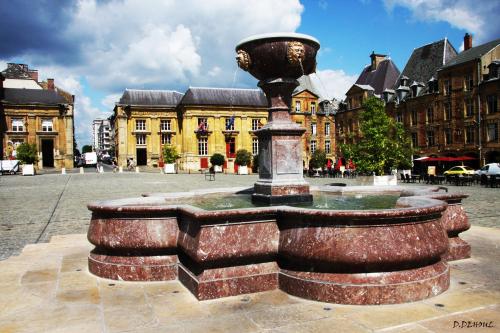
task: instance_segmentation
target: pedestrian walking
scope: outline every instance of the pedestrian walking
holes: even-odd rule
[[[113,173],[117,173],[116,172],[118,169],[116,158],[113,158],[112,161]]]

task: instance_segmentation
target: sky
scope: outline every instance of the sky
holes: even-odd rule
[[[390,56],[401,72],[413,49],[447,37],[457,51],[463,50],[463,37],[466,32],[473,34],[473,47],[500,37],[500,0],[222,0],[11,0],[0,2],[0,71],[10,62],[25,63],[32,69],[38,69],[41,79],[54,78],[56,85],[75,95],[75,133],[78,147],[91,143],[93,118],[108,117],[125,89],[159,89],[185,92],[188,87],[256,88],[257,80],[237,68],[234,48],[238,41],[253,34],[272,32],[298,32],[313,36],[320,41],[321,47],[317,57],[317,77],[325,97],[341,99],[369,62],[372,51]]]

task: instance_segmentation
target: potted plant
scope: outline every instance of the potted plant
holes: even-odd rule
[[[225,157],[222,154],[218,153],[214,153],[210,158],[210,162],[214,168],[214,171],[219,173],[222,172],[222,166],[223,166],[225,161]]]
[[[171,145],[165,145],[163,148],[164,174],[172,174],[176,172],[175,167],[175,163],[178,158],[180,158],[180,156],[177,152],[175,146]]]
[[[35,175],[34,164],[38,159],[36,144],[22,143],[17,147],[16,152],[16,156],[23,164],[22,171],[24,175]]]
[[[241,149],[236,152],[236,155],[235,162],[238,166],[238,174],[242,175],[243,174],[248,174],[248,166],[250,165],[252,158],[252,154],[248,151],[245,149]]]
[[[319,174],[318,171],[322,169],[321,168],[325,166],[327,162],[326,154],[323,150],[319,149],[316,149],[312,155],[310,162],[310,165],[316,172],[314,176],[319,178]]]

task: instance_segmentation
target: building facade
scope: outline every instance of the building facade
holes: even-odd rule
[[[102,154],[109,154],[112,149],[112,144],[113,144],[112,140],[110,120],[108,119],[95,119],[92,124],[93,134],[93,150]]]
[[[2,139],[1,144],[2,158],[15,158],[15,150],[18,145],[24,142],[36,144],[38,153],[38,168],[73,168],[74,124],[74,96],[55,86],[53,78],[41,83],[37,82],[37,72],[29,69],[27,65],[19,64],[8,64],[7,69],[1,74],[2,84],[0,88],[0,132]],[[13,86],[17,88],[7,88]]]

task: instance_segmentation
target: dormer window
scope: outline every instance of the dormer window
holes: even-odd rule
[[[301,103],[300,101],[296,101],[295,104],[295,112],[301,112]]]
[[[312,116],[313,115],[316,113],[316,104],[315,102],[311,102],[310,108]]]

